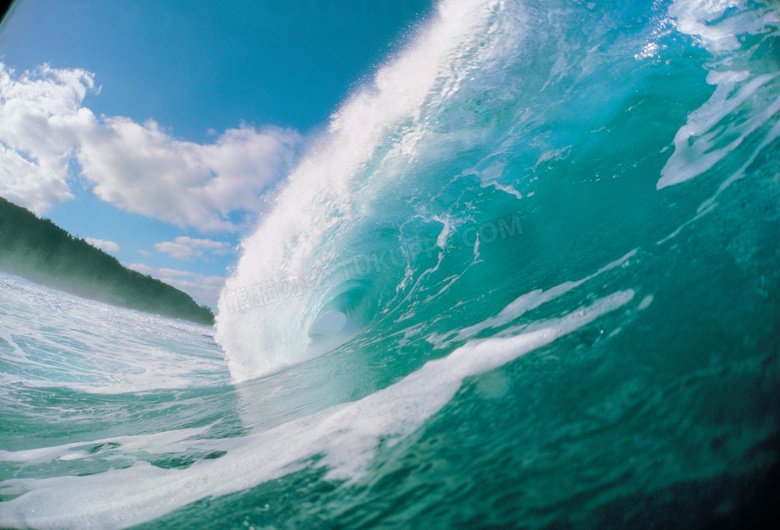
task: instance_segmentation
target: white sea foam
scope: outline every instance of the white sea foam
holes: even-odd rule
[[[397,383],[357,401],[333,407],[322,412],[289,422],[269,430],[244,437],[219,440],[220,448],[228,452],[216,460],[202,460],[185,469],[161,469],[140,460],[130,467],[82,477],[69,476],[41,479],[12,479],[0,484],[0,493],[21,495],[0,505],[0,525],[48,528],[121,528],[149,521],[207,496],[218,496],[247,489],[312,465],[327,468],[326,480],[359,480],[370,467],[381,439],[389,446],[416,431],[453,398],[465,378],[490,371],[578,329],[605,314],[623,306],[633,299],[634,291],[616,292],[559,318],[537,323],[514,335],[469,342],[445,357],[429,362]],[[23,455],[29,458],[57,456],[56,452],[38,455]],[[316,455],[321,457],[314,465],[305,463]],[[181,442],[182,437],[175,434],[172,444]]]
[[[236,311],[227,296],[239,295],[251,299],[265,282],[290,278],[309,278],[317,275],[312,265],[333,259],[326,243],[333,245],[339,228],[354,223],[359,216],[369,214],[382,182],[368,183],[360,178],[361,172],[389,133],[403,123],[412,123],[392,149],[392,154],[407,160],[414,157],[415,147],[425,129],[419,115],[428,98],[446,98],[458,92],[462,79],[468,72],[458,70],[457,63],[475,49],[488,53],[479,46],[489,28],[488,20],[501,3],[495,0],[450,0],[439,3],[437,14],[409,48],[377,72],[372,84],[355,93],[334,116],[325,135],[304,157],[277,198],[274,208],[261,222],[256,232],[242,243],[242,255],[234,273],[227,281],[219,303],[216,338],[226,352],[231,373],[235,381],[251,379],[309,358],[308,331],[327,302],[328,293],[315,289],[270,305],[254,304],[251,311]]]
[[[3,384],[22,383],[29,387],[60,386],[91,393],[112,394],[168,388],[217,385],[225,382],[228,376],[222,353],[212,339],[210,328],[83,299],[30,283],[18,277],[0,274],[0,337],[4,363]]]
[[[433,335],[428,339],[438,348],[442,348],[455,342],[469,339],[485,329],[499,328],[517,319],[527,312],[543,305],[569,292],[592,279],[610,270],[625,264],[637,253],[637,248],[618,259],[608,264],[589,276],[575,281],[567,281],[545,290],[537,289],[519,296],[500,311],[498,315],[491,317],[480,322],[444,336]]]
[[[772,9],[772,2],[759,2],[759,6],[728,17],[723,17],[727,10],[737,7],[744,3],[731,0],[675,0],[669,10],[669,14],[674,20],[678,30],[697,39],[704,48],[716,55],[727,54],[736,50],[741,46],[737,35],[745,33],[755,34],[772,30],[777,30],[780,17],[776,9]]]
[[[710,72],[707,78],[708,83],[716,86],[716,90],[705,104],[689,115],[687,122],[677,133],[674,140],[675,150],[662,170],[662,175],[657,184],[658,189],[684,182],[704,173],[710,169],[741,145],[748,136],[774,116],[778,111],[779,97],[764,112],[750,113],[752,117],[744,123],[736,124],[730,123],[724,128],[716,127],[750,99],[764,85],[777,78],[779,74],[764,74],[751,79],[748,72],[728,72]],[[737,133],[736,138],[723,147],[715,148],[716,143],[728,133]]]
[[[772,33],[780,36],[780,9],[764,3],[735,15],[723,18],[726,10],[737,7],[740,3],[723,0],[676,0],[669,10],[679,31],[695,38],[714,57],[707,78],[707,83],[717,88],[704,104],[689,115],[686,124],[675,134],[674,151],[663,168],[657,184],[658,189],[686,182],[708,171],[741,145],[747,137],[763,127],[778,113],[777,73],[754,73],[748,70],[749,63],[736,52],[741,46],[738,35]],[[747,109],[748,120],[728,119]],[[745,50],[741,53],[747,58],[750,50]],[[722,145],[725,138],[732,140]]]
[[[120,449],[123,455],[127,455],[135,451],[142,451],[148,454],[159,454],[180,451],[204,444],[203,439],[198,442],[191,440],[195,437],[204,435],[213,425],[203,427],[175,430],[149,434],[108,438],[95,440],[88,442],[76,442],[55,446],[14,451],[0,450],[0,462],[11,462],[28,464],[38,464],[47,463],[57,460],[72,460],[91,456],[89,450],[99,445],[111,445]],[[205,440],[209,447],[213,444],[213,440]],[[4,485],[0,483],[0,491]]]

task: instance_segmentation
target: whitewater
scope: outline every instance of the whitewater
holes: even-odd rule
[[[256,229],[242,241],[241,255],[221,294],[214,329],[80,299],[0,273],[0,527],[66,528],[431,527],[618,528],[730,526],[776,522],[780,398],[780,7],[776,2],[699,0],[636,2],[441,0],[428,21],[335,111],[329,123],[270,199]]]

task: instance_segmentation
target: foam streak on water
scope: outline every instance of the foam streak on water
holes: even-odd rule
[[[356,480],[365,475],[380,439],[391,440],[410,435],[452,399],[464,379],[498,367],[577,329],[604,314],[628,303],[635,294],[630,291],[616,293],[561,318],[536,324],[533,329],[511,336],[468,343],[444,358],[430,362],[397,383],[356,402],[335,407],[261,433],[220,444],[229,454],[213,462],[204,461],[180,473],[169,473],[141,461],[126,469],[109,471],[90,477],[61,477],[46,479],[6,480],[1,491],[5,493],[28,492],[2,506],[2,524],[42,527],[120,527],[144,522],[209,495],[223,495],[255,486],[259,483],[277,478],[301,468],[301,462],[316,456],[323,456],[317,465],[329,469],[326,478]],[[101,440],[94,443],[114,444],[124,450],[171,451],[173,445],[203,432],[174,431],[159,435]],[[0,452],[0,460],[31,463],[64,458],[76,444],[35,451]],[[37,515],[37,506],[47,506],[45,515]]]

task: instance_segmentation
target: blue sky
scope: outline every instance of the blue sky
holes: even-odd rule
[[[430,0],[253,0],[228,2],[194,1],[23,0],[16,2],[0,28],[0,195],[31,209],[73,233],[109,251],[127,265],[160,278],[190,293],[197,301],[214,306],[220,286],[237,257],[236,246],[268,206],[262,197],[279,185],[309,141],[327,125],[328,118],[354,87],[369,79],[376,66],[399,49],[432,8]]]

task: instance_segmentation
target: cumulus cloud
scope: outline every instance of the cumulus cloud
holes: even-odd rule
[[[150,275],[189,294],[197,303],[207,305],[213,308],[217,308],[217,301],[221,290],[225,282],[225,278],[218,276],[210,276],[181,270],[166,268],[154,268],[141,263],[131,263],[128,267],[141,273]]]
[[[91,245],[95,247],[103,250],[107,252],[117,252],[120,248],[118,244],[113,241],[87,237],[83,239]]]
[[[259,195],[265,187],[276,179],[291,162],[299,136],[293,131],[275,128],[267,128],[259,131],[246,125],[226,131],[211,144],[200,144],[176,139],[162,130],[155,121],[138,124],[126,118],[106,118],[83,137],[76,152],[82,175],[94,184],[93,192],[100,198],[125,210],[153,217],[181,226],[191,226],[204,231],[232,231],[238,229],[228,218],[229,213],[240,210],[256,211]]]
[[[216,241],[209,239],[202,239],[192,238],[185,236],[180,236],[171,241],[160,242],[154,245],[157,250],[168,254],[175,258],[182,259],[204,258],[206,254],[219,255],[225,255],[230,252],[230,243],[223,241]]]
[[[0,61],[0,194],[13,202],[20,204],[40,214],[53,205],[73,198],[65,179],[68,175],[68,159],[75,145],[74,131],[95,120],[93,114],[79,105],[88,91],[94,87],[93,75],[83,70],[56,70],[45,65],[32,72],[26,72],[17,78]]]
[[[297,131],[273,127],[257,128],[244,124],[217,135],[212,143],[201,144],[177,138],[151,120],[141,124],[124,117],[98,117],[81,104],[87,92],[94,89],[94,75],[83,70],[55,69],[46,66],[17,76],[0,62],[0,194],[41,214],[53,205],[70,199],[68,161],[77,160],[81,175],[93,185],[95,196],[124,210],[156,218],[182,227],[189,226],[205,231],[234,231],[239,229],[229,216],[236,212],[258,212],[258,195],[282,175],[293,161],[300,139]]]

